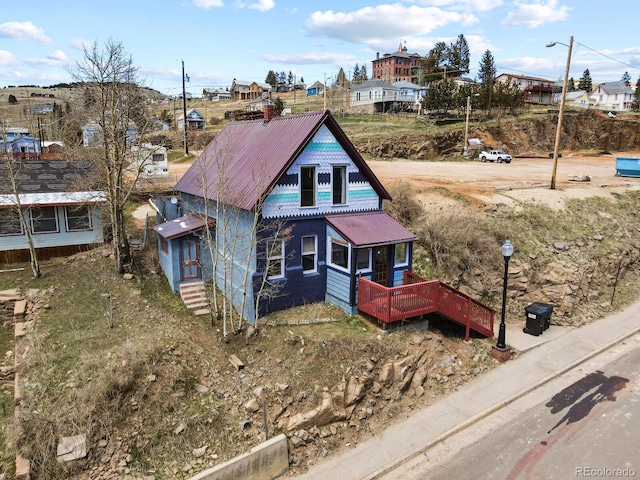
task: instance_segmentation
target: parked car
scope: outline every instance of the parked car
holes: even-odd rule
[[[499,163],[510,163],[512,159],[512,156],[501,150],[492,150],[488,151],[482,151],[479,155],[480,160],[483,162],[492,162],[496,161]]]

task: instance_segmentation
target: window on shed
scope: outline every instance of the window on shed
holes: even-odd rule
[[[301,189],[301,206],[305,207],[314,206],[316,205],[316,170],[315,166],[303,166],[300,170],[301,181],[300,185]]]
[[[51,206],[45,207],[34,207],[30,209],[31,217],[31,228],[33,233],[53,233],[58,232],[57,212],[55,207]]]
[[[360,249],[356,250],[356,271],[365,270],[370,270],[371,268],[370,255],[371,249]]]
[[[77,207],[65,206],[67,226],[67,231],[84,231],[91,230],[91,220],[89,207],[85,206],[75,206]]]
[[[0,210],[0,235],[20,235],[23,233],[22,229],[22,225],[17,211],[13,208],[4,208]]]

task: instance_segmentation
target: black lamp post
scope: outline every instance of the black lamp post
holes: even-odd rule
[[[499,333],[496,348],[502,350],[506,349],[506,342],[505,338],[506,328],[505,322],[507,290],[508,270],[508,265],[510,258],[513,254],[514,248],[509,239],[507,239],[500,249],[504,258],[504,265],[503,292],[502,304],[501,321],[499,327]]]

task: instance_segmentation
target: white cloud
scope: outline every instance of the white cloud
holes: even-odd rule
[[[270,54],[263,55],[263,59],[272,63],[277,63],[301,65],[306,64],[330,64],[339,65],[353,61],[355,57],[349,54],[319,53],[315,51],[310,53],[296,54],[284,54],[280,55]]]
[[[34,40],[41,43],[47,44],[53,41],[45,35],[43,29],[35,26],[32,22],[7,22],[0,25],[0,37],[9,38],[16,40]]]
[[[75,49],[83,51],[83,50],[92,48],[94,42],[92,41],[87,40],[79,38],[73,38],[70,43],[70,46]]]
[[[316,11],[307,20],[307,28],[314,35],[331,37],[347,41],[361,43],[374,43],[386,39],[398,39],[405,38],[410,35],[424,35],[438,28],[451,23],[462,23],[469,24],[477,21],[473,15],[443,10],[431,7],[407,6],[398,3],[394,4],[384,4],[373,7],[366,7],[353,12]]]
[[[198,7],[199,8],[208,9],[212,7],[221,7],[224,5],[223,0],[194,0],[193,2],[194,6]]]
[[[571,8],[567,6],[558,5],[558,0],[539,0],[531,3],[526,3],[523,1],[516,1],[517,10],[509,12],[508,16],[501,23],[502,26],[523,26],[531,28],[535,28],[545,24],[551,23],[568,19]]]
[[[17,63],[15,57],[9,52],[4,50],[0,50],[0,66],[8,66],[13,65]]]
[[[56,61],[63,63],[67,61],[67,57],[65,53],[61,50],[57,50],[47,55],[47,58],[51,60]]]
[[[60,50],[56,50],[45,57],[47,58],[29,58],[25,59],[25,63],[32,66],[44,66],[57,67],[66,65],[68,60],[66,54]]]
[[[259,0],[256,2],[248,5],[248,8],[258,10],[264,12],[272,9],[276,6],[274,0]]]
[[[503,4],[503,0],[403,0],[409,3],[435,7],[448,7],[453,10],[470,11],[478,11],[482,12],[491,10]]]

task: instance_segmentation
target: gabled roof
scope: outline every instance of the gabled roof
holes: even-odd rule
[[[392,199],[388,193],[366,163],[328,110],[274,118],[268,121],[260,120],[228,123],[209,144],[202,154],[179,180],[174,187],[176,191],[214,200],[246,210],[253,210],[257,205],[272,189],[280,178],[302,152],[323,124],[327,127],[378,195],[383,199]]]
[[[373,80],[368,80],[360,84],[351,86],[351,91],[372,89],[379,88],[386,90],[399,90],[398,88],[389,83],[382,80],[376,79],[371,79]]]
[[[625,82],[621,81],[615,81],[613,82],[608,82],[602,83],[597,86],[592,93],[598,93],[600,88],[606,92],[606,93],[611,95],[618,94],[633,94],[634,92]]]
[[[401,80],[403,81],[398,81],[393,83],[392,85],[401,89],[426,90],[425,89],[427,88],[405,80]]]

